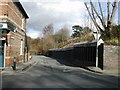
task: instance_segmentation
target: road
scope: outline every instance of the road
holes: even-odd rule
[[[104,75],[93,72],[88,71],[80,68],[78,67],[73,67],[62,64],[58,61],[54,59],[43,56],[33,56],[32,60],[35,60],[36,62],[36,63],[26,70],[21,72],[15,73],[12,74],[14,75],[3,75],[2,78],[2,87],[5,88],[118,88],[118,78],[113,76]],[[63,62],[64,64],[64,61]]]

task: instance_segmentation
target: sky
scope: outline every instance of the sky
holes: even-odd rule
[[[76,0],[77,1],[69,0],[38,0],[37,2],[37,0],[33,2],[21,2],[23,6],[29,17],[28,21],[27,22],[27,34],[33,38],[35,38],[39,36],[40,38],[42,35],[42,33],[41,32],[43,28],[47,25],[52,23],[54,27],[55,30],[53,31],[58,31],[59,29],[65,25],[69,28],[71,33],[72,31],[72,26],[76,24],[84,25],[83,24],[83,15],[85,11],[84,10],[85,8],[84,3]]]
[[[33,0],[35,1],[30,2],[30,0],[19,0],[23,6],[23,7],[27,13],[29,17],[29,19],[27,21],[27,35],[31,37],[32,38],[42,37],[42,30],[45,26],[49,24],[53,24],[54,28],[54,32],[58,31],[61,28],[66,25],[69,29],[71,34],[72,32],[72,26],[75,25],[79,25],[85,27],[83,26],[88,25],[87,21],[88,17],[84,17],[87,15],[87,12],[83,1],[85,0]],[[86,0],[87,1],[89,0]]]
[[[120,1],[118,4],[118,22],[120,25]]]

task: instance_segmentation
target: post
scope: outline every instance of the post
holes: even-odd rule
[[[96,49],[96,69],[98,66],[98,39],[99,41],[98,36],[98,30],[96,33],[96,44],[97,42]]]
[[[100,35],[98,35],[98,31],[94,32],[93,33],[96,40],[96,69],[98,66],[98,42]]]
[[[12,65],[13,70],[16,70],[16,57],[14,57],[13,62],[13,67]]]

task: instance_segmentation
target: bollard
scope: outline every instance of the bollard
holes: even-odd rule
[[[16,71],[16,58],[14,56],[13,65],[12,67],[14,71],[15,69]]]

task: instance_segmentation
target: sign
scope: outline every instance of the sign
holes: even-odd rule
[[[7,23],[1,23],[0,25],[0,29],[7,28],[8,28],[8,27]]]
[[[16,28],[14,25],[10,24],[8,24],[8,28],[10,31],[14,31]]]
[[[4,38],[0,38],[0,40],[6,40],[6,38],[2,37]]]
[[[9,23],[0,23],[0,29],[6,29],[12,31],[14,31],[16,28],[13,24]]]
[[[2,26],[4,25],[0,24],[0,28],[4,27]]]

